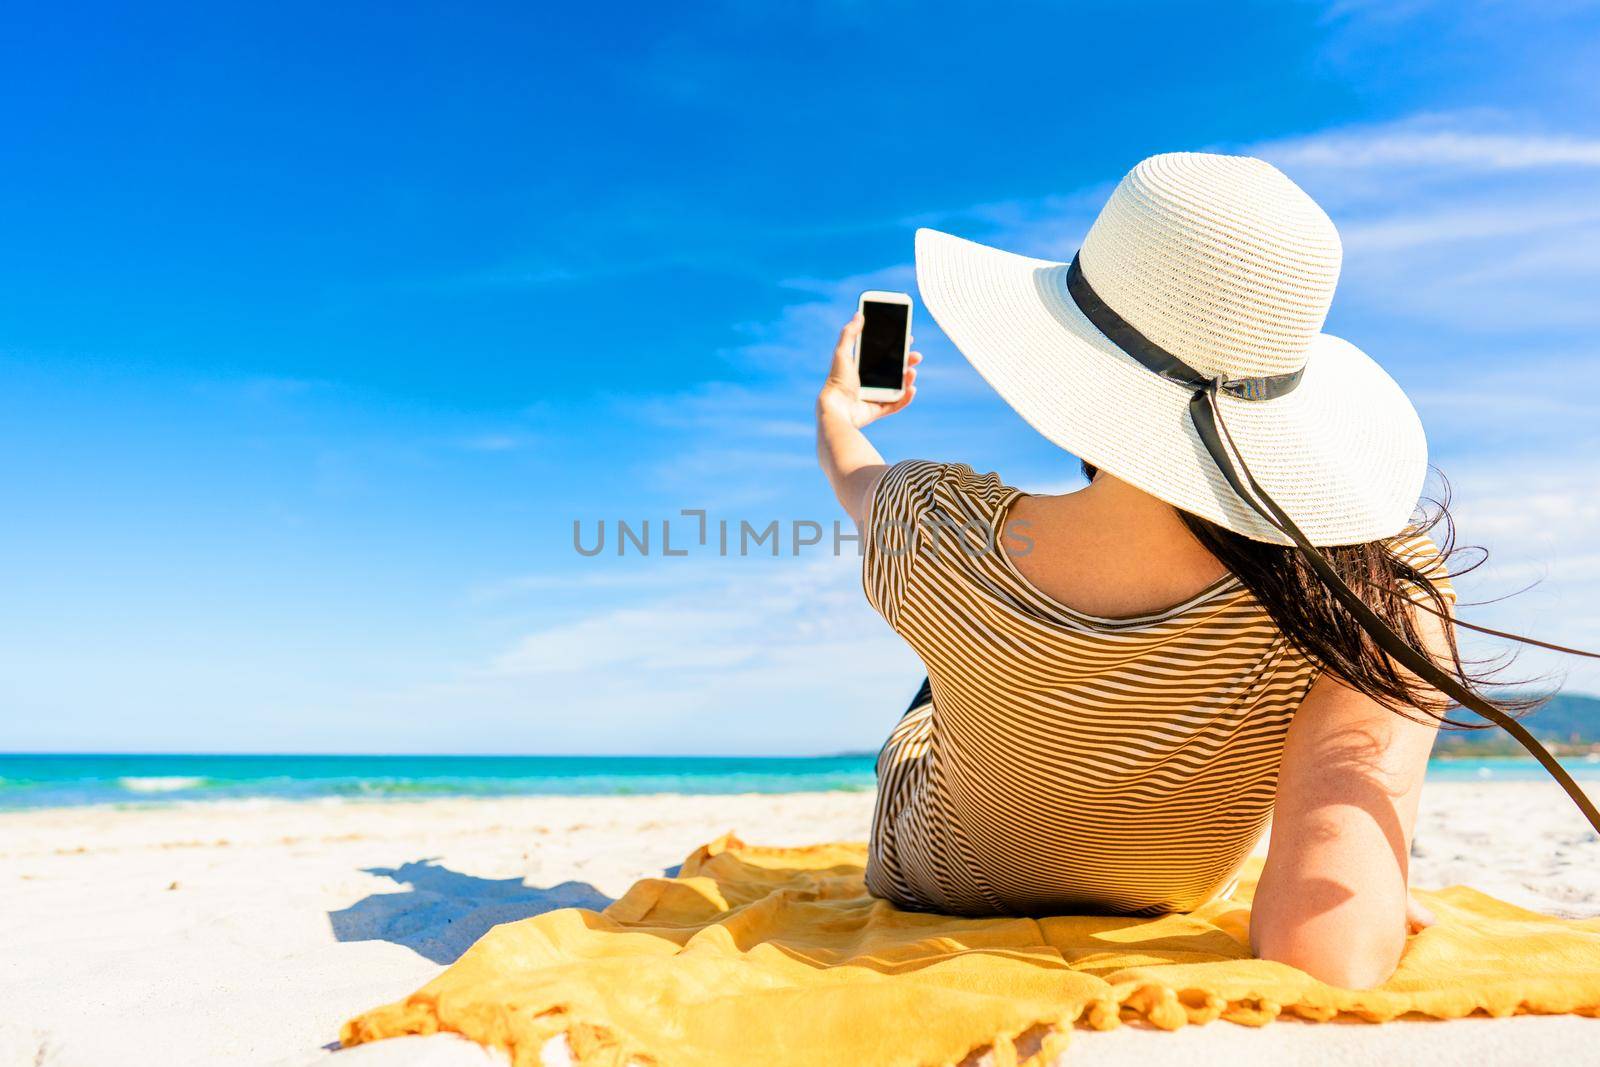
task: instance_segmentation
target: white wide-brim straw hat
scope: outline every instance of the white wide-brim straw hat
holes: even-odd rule
[[[1320,332],[1337,283],[1342,251],[1333,223],[1308,195],[1272,165],[1254,158],[1180,152],[1148,158],[1133,169],[1112,194],[1078,252],[1078,269],[1101,301],[1153,344],[1208,378],[1242,379],[1302,373],[1294,388],[1272,399],[1247,399],[1224,392],[1217,397],[1231,439],[1258,483],[1317,545],[1355,544],[1395,536],[1411,523],[1427,471],[1427,446],[1420,420],[1402,389],[1376,362],[1345,340]],[[1163,377],[1129,355],[1090,321],[1067,288],[1068,264],[1025,257],[924,228],[916,237],[917,276],[922,299],[941,328],[990,385],[1031,425],[1060,448],[1171,504],[1257,541],[1291,543],[1237,496],[1206,449],[1187,412],[1195,390]]]

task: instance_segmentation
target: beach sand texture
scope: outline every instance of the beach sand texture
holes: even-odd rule
[[[338,1025],[357,1012],[403,996],[429,979],[492,925],[561,906],[600,907],[640,877],[658,875],[700,844],[732,829],[751,842],[782,844],[865,838],[872,797],[865,792],[773,796],[445,799],[411,802],[240,802],[134,810],[78,808],[0,814],[0,1065],[223,1064],[365,1067],[496,1063],[496,1057],[452,1036],[400,1039],[335,1053]],[[1129,1027],[1106,1033],[1077,1031],[1064,1062],[1105,1064],[1231,1063],[1448,1064],[1583,1062],[1600,1038],[1600,1019],[1518,1017],[1384,1025],[1279,1023],[1257,1030],[1221,1023],[1169,1033]],[[1414,852],[1413,883],[1426,888],[1463,882],[1524,906],[1566,916],[1600,915],[1600,845],[1553,783],[1442,782],[1427,787]],[[548,1062],[565,1060],[555,1045]]]

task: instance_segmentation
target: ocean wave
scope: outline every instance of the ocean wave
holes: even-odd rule
[[[357,796],[465,795],[493,789],[494,784],[455,779],[438,781],[411,779],[361,779],[353,781],[338,783],[329,788],[334,795]]]
[[[166,793],[201,788],[209,783],[205,777],[179,776],[130,777],[117,778],[117,785],[125,791],[137,793]]]

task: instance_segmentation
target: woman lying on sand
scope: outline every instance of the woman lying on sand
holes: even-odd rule
[[[917,234],[918,287],[939,325],[1003,398],[1050,440],[1082,459],[1089,486],[1061,496],[1031,496],[961,464],[907,460],[888,467],[860,428],[911,403],[919,355],[910,355],[903,398],[887,405],[861,400],[853,350],[861,316],[845,326],[817,406],[819,460],[842,504],[864,531],[864,584],[870,602],[923,659],[930,677],[882,750],[868,880],[871,891],[903,907],[971,915],[1184,911],[1225,893],[1270,819],[1270,850],[1250,917],[1253,951],[1344,987],[1374,986],[1393,972],[1409,930],[1431,919],[1409,903],[1406,860],[1424,772],[1439,720],[1452,699],[1493,715],[1459,658],[1451,615],[1448,515],[1416,519],[1428,459],[1422,427],[1406,395],[1370,357],[1320,330],[1339,274],[1341,247],[1333,223],[1306,194],[1268,163],[1248,158],[1178,153],[1144,160],[1116,189],[1071,265],[1032,260],[927,230]],[[1354,593],[1339,594],[1295,541],[1303,538]],[[1364,604],[1392,634],[1386,645],[1358,621]]]

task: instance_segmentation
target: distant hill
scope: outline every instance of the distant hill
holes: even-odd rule
[[[1554,697],[1541,707],[1519,719],[1538,740],[1564,747],[1583,748],[1600,744],[1600,696],[1562,693]],[[1469,731],[1441,731],[1435,750],[1436,755],[1474,755],[1522,753],[1523,749],[1502,730],[1492,729]],[[1479,721],[1476,716],[1458,709],[1451,716],[1462,721]]]

